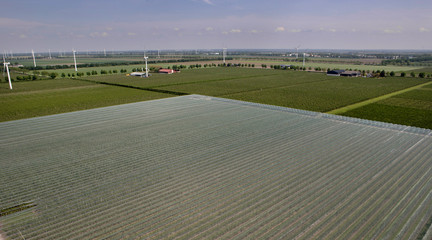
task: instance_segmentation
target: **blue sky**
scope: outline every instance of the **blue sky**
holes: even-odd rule
[[[273,49],[278,48],[291,49],[299,46],[305,49],[432,49],[432,0],[353,0],[349,1],[335,0],[322,1],[316,0],[269,0],[265,1],[245,0],[125,0],[118,1],[104,0],[14,0],[8,1],[2,0],[0,11],[0,37],[2,45],[1,51],[29,52],[34,48],[36,52],[57,51],[67,51],[75,47],[78,51],[97,50],[187,49],[248,48],[260,48]]]

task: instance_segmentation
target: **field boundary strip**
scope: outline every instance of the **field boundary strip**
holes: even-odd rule
[[[166,90],[143,87],[140,87],[128,85],[120,84],[116,83],[112,83],[100,81],[96,81],[85,79],[76,79],[76,80],[94,83],[112,86],[122,87],[135,89],[149,91],[161,93],[163,93],[180,96],[187,95],[189,95],[189,93],[185,93],[181,92]]]
[[[346,106],[326,112],[328,114],[342,114],[354,109],[362,107],[370,104],[373,103],[390,98],[397,95],[421,88],[425,86],[430,85],[432,84],[432,82],[429,82],[421,84],[401,90],[387,94],[377,97]]]

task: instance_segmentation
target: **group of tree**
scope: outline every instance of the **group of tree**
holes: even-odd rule
[[[384,60],[382,61],[382,65],[395,65],[406,66],[413,65],[428,66],[432,66],[432,55],[421,55],[417,56],[401,56],[400,58],[396,59],[392,59]]]

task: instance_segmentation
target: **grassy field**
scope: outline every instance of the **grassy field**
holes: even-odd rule
[[[356,65],[347,63],[342,63],[322,62],[324,63],[316,62],[306,62],[305,67],[308,68],[310,67],[315,68],[319,67],[323,69],[327,70],[327,68],[334,69],[353,69],[363,70],[367,71],[367,70],[371,71],[384,70],[390,72],[390,71],[399,72],[405,71],[405,72],[421,68],[423,68],[418,66],[398,66],[390,65],[386,66],[376,65],[366,65],[360,64]],[[268,66],[273,65],[288,65],[303,66],[302,62],[277,61],[267,61],[253,60],[245,61],[245,63],[252,63],[261,65],[262,64],[267,64]]]
[[[346,116],[370,119],[373,120],[420,127],[432,129],[432,88],[431,85],[402,94],[368,105],[341,114]]]
[[[161,93],[151,92],[127,88],[121,88],[67,79],[59,79],[55,80],[45,80],[25,82],[17,82],[13,83],[14,90],[10,91],[5,83],[0,84],[0,121],[5,121],[54,114],[107,106],[167,97],[171,95]]]

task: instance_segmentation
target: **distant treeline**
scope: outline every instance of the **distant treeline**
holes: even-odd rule
[[[402,57],[397,59],[385,60],[382,61],[382,65],[408,65],[406,66],[413,65],[432,65],[432,56],[430,55],[422,55],[424,56],[408,57]]]
[[[150,60],[149,59],[148,64],[171,63],[180,62],[203,61],[221,61],[222,57],[218,58],[190,58],[160,60]],[[143,64],[143,61],[132,61],[130,62],[117,62],[97,63],[93,63],[77,64],[77,67],[82,68],[98,67],[111,66],[128,65],[132,65]],[[20,67],[21,69],[34,70],[47,70],[66,69],[71,67],[73,65],[48,65],[46,66],[28,66]],[[226,57],[226,60],[231,60],[234,58],[230,57]]]

